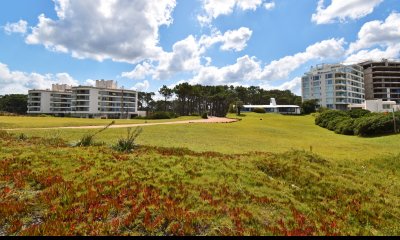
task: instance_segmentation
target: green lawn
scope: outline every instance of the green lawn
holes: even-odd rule
[[[385,136],[370,138],[364,138],[353,136],[338,135],[333,132],[319,127],[314,124],[314,116],[286,116],[271,114],[257,114],[249,113],[240,122],[228,124],[198,124],[176,125],[145,126],[137,142],[143,145],[169,147],[183,147],[197,152],[212,151],[223,153],[269,152],[280,153],[290,150],[304,150],[313,152],[329,159],[344,160],[364,160],[379,156],[385,156],[400,152],[400,135]],[[71,142],[79,140],[83,134],[96,130],[83,130],[30,130],[18,131],[23,132],[29,136],[40,136],[44,137],[59,136]],[[96,137],[96,141],[101,141],[111,144],[116,142],[118,138],[126,135],[126,129],[109,129]],[[95,120],[81,120],[87,124]],[[25,122],[19,125],[29,126],[29,123]],[[101,122],[108,123],[106,120]]]
[[[0,129],[30,128],[40,128],[63,127],[86,126],[94,126],[105,125],[109,124],[109,123],[114,120],[102,119],[70,118],[46,117],[18,117],[0,116]],[[128,120],[124,119],[119,119],[115,120],[115,125],[134,124],[153,123],[162,122],[179,121],[196,119],[200,119],[200,117],[180,117],[180,118],[164,120],[155,120],[133,119]]]

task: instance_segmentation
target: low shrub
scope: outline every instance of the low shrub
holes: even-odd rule
[[[329,123],[335,119],[336,118],[344,118],[349,116],[344,112],[336,110],[327,110],[317,115],[316,120],[315,118],[315,123],[320,126],[324,128],[327,128]]]
[[[90,134],[86,134],[82,137],[78,143],[74,144],[74,146],[79,147],[86,147],[95,145],[94,138],[96,135],[104,131],[114,124],[115,124],[115,121],[112,121],[111,123],[106,126],[102,129],[94,133]]]
[[[202,114],[202,118],[204,119],[208,119],[208,113],[206,112]]]
[[[149,119],[167,119],[176,118],[179,116],[174,113],[170,112],[154,112],[154,113],[150,115],[150,116],[146,118]]]
[[[254,111],[253,112],[262,114],[266,113],[266,110],[263,108],[256,108],[252,110]]]
[[[119,139],[117,143],[114,147],[115,150],[122,152],[130,152],[134,150],[137,146],[137,145],[135,142],[136,138],[141,134],[142,130],[142,128],[138,127],[132,133],[130,128],[128,128],[128,131],[127,136],[128,137]]]
[[[358,118],[363,117],[369,114],[371,114],[371,112],[367,110],[361,109],[354,109],[347,112],[347,114],[352,118]]]
[[[394,123],[392,115],[378,114],[380,115],[377,115],[366,117],[356,119],[355,123],[354,124],[354,134],[360,136],[371,136],[385,134],[393,133],[394,131]],[[400,127],[400,118],[396,118],[396,125]]]
[[[336,127],[334,131],[338,134],[349,135],[354,135],[354,124],[355,120],[351,118],[347,118],[349,119],[344,119],[344,120],[338,123],[337,123]]]

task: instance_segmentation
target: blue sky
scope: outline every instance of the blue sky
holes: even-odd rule
[[[383,58],[398,59],[400,55],[400,0],[394,0],[209,0],[84,0],[8,0],[0,2],[0,94],[25,93],[32,88],[49,88],[54,83],[91,85],[95,79],[113,79],[126,88],[157,92],[162,85],[173,86],[181,82],[212,85],[228,84],[249,86],[254,85],[269,89],[288,89],[300,95],[300,78],[312,65],[323,63],[344,62],[348,63]]]

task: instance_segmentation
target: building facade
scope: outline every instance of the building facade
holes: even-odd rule
[[[30,90],[28,97],[28,114],[47,114],[59,116],[63,116],[68,115],[73,117],[90,118],[131,118],[138,115],[137,104],[138,93],[132,90],[118,89],[116,83],[112,81],[97,80],[95,86],[80,86],[74,87],[63,85],[53,85],[52,90]]]
[[[276,100],[275,98],[271,98],[271,101],[270,105],[244,105],[242,109],[243,112],[251,112],[255,109],[260,108],[264,109],[267,113],[277,113],[287,115],[297,115],[301,114],[301,110],[300,106],[294,105],[277,105]]]
[[[302,78],[302,91],[303,101],[315,99],[319,101],[319,107],[326,107],[332,109],[343,110],[347,110],[347,106],[350,104],[360,104],[365,101],[365,97],[364,74],[362,66],[358,65],[328,64],[322,64],[312,67]]]
[[[367,110],[371,112],[381,113],[385,112],[388,113],[394,111],[400,111],[400,105],[399,105],[394,101],[384,101],[381,99],[377,99],[379,100],[366,100],[364,103],[360,104],[352,104],[348,106],[349,110],[356,109],[362,109]]]
[[[400,104],[400,61],[391,61],[384,59],[381,61],[369,61],[361,63],[363,67],[364,71],[365,85],[365,94],[366,100],[374,100],[381,99],[384,101],[394,101]]]

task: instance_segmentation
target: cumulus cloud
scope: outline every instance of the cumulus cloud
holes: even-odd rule
[[[6,64],[0,63],[0,95],[7,94],[17,94],[15,93],[27,94],[29,89],[50,89],[53,84],[60,84],[77,85],[78,81],[74,79],[67,73],[47,74],[44,75],[36,73],[27,73],[19,71],[11,71]]]
[[[369,50],[362,50],[348,56],[345,62],[350,63],[356,63],[371,60],[375,60],[375,61],[383,59],[396,59],[400,57],[400,43],[398,44],[391,45],[384,49],[384,50],[377,48]]]
[[[251,38],[252,32],[250,29],[242,27],[242,28],[235,30],[229,30],[223,34],[218,31],[213,32],[210,36],[204,35],[197,39],[192,35],[190,35],[186,38],[175,43],[172,48],[172,52],[163,52],[159,57],[157,63],[153,63],[146,61],[136,65],[133,71],[129,72],[123,72],[121,76],[133,79],[142,80],[149,76],[150,76],[154,79],[166,79],[180,72],[197,72],[205,66],[201,63],[203,58],[206,62],[205,65],[207,66],[211,64],[212,59],[208,57],[203,56],[207,49],[216,44],[220,43],[221,45],[220,49],[224,51],[242,51],[247,45],[248,40]]]
[[[53,51],[68,53],[77,58],[89,58],[101,61],[108,59],[118,61],[135,63],[148,59],[156,59],[163,51],[159,44],[159,27],[163,25],[170,25],[173,20],[171,15],[176,5],[176,0],[163,1],[155,0],[87,0],[83,1],[77,0],[54,0],[58,19],[54,20],[47,17],[43,14],[39,16],[39,22],[37,26],[33,27],[32,33],[27,36],[26,41],[29,44],[40,44]]]
[[[392,13],[383,21],[371,21],[364,24],[361,28],[358,34],[358,38],[355,42],[351,43],[347,52],[347,57],[346,62],[351,63],[370,60],[381,60],[382,58],[393,59],[400,57],[400,13]]]
[[[237,59],[236,63],[234,64],[218,68],[214,66],[202,67],[200,70],[189,82],[193,84],[208,84],[212,85],[227,84],[231,84],[236,82],[255,81],[253,80],[266,81],[282,80],[287,78],[291,73],[302,65],[312,60],[323,60],[341,58],[345,52],[344,45],[345,44],[344,39],[329,39],[314,44],[310,46],[303,52],[298,53],[291,56],[286,56],[278,60],[273,61],[263,67],[261,62],[254,57],[245,56]]]
[[[10,35],[10,34],[14,33],[18,33],[25,34],[27,31],[27,27],[28,23],[25,21],[23,20],[21,20],[15,23],[8,23],[3,27],[6,34]]]
[[[222,15],[230,15],[236,8],[245,11],[250,10],[255,11],[258,7],[262,5],[263,0],[202,0],[202,6],[205,14],[196,16],[201,24],[211,24],[212,20],[217,18]]]
[[[276,86],[272,86],[269,82],[265,82],[260,85],[260,87],[266,90],[272,90],[276,89],[281,90],[289,90],[293,93],[297,95],[301,95],[301,77],[297,77],[292,80],[285,82],[280,85]]]
[[[134,85],[134,88],[133,86],[132,90],[141,91],[146,91],[150,88],[150,84],[149,81],[145,80],[144,82],[140,82]]]
[[[374,8],[384,1],[382,0],[332,0],[330,5],[326,7],[324,0],[319,0],[317,10],[317,12],[312,15],[312,21],[318,24],[326,24],[333,23],[338,21],[343,22],[349,19],[354,20],[359,19],[373,12]]]
[[[253,32],[248,28],[242,27],[236,30],[228,30],[223,35],[220,31],[216,31],[210,36],[204,35],[200,38],[199,43],[207,48],[217,43],[222,43],[220,49],[224,51],[231,51],[229,50],[237,51],[241,51],[245,49],[247,45],[247,43],[251,37]]]
[[[277,80],[287,78],[290,74],[292,72],[302,65],[309,61],[317,59],[318,60],[334,59],[339,58],[345,53],[344,46],[345,43],[343,38],[341,39],[331,39],[322,41],[314,44],[308,47],[305,52],[298,53],[291,56],[287,56],[275,61],[273,61],[265,67],[261,76],[262,79],[271,80]]]
[[[400,13],[391,13],[385,21],[373,21],[365,23],[361,28],[358,34],[358,40],[355,42],[350,44],[349,53],[352,53],[358,50],[375,46],[377,45],[382,46],[389,46],[397,44],[400,42]]]
[[[271,2],[269,2],[264,4],[264,8],[267,10],[271,10],[275,8],[275,2],[273,1]]]

